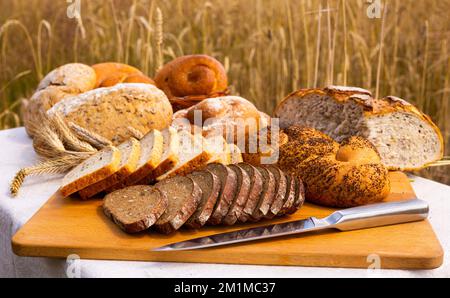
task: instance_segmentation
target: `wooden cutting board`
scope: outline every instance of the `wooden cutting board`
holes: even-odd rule
[[[208,227],[197,230],[183,230],[169,236],[146,232],[135,235],[129,235],[123,232],[102,213],[101,200],[81,201],[54,195],[16,234],[12,240],[13,251],[18,255],[25,256],[66,257],[71,254],[78,254],[81,258],[92,259],[163,261],[244,264],[289,265],[367,268],[378,264],[383,268],[415,268],[427,269],[439,267],[443,260],[443,251],[429,222],[425,221],[354,231],[340,232],[334,230],[305,234],[200,250],[169,252],[152,252],[152,248],[192,238],[249,227],[306,218],[311,216],[324,217],[332,213],[334,209],[307,204],[295,214],[289,217],[253,224],[238,225],[231,227]],[[407,200],[415,196],[406,175],[400,172],[391,172],[392,192],[387,201]]]

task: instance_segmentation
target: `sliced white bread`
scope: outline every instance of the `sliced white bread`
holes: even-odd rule
[[[150,174],[138,182],[140,184],[148,184],[154,181],[158,177],[170,171],[175,167],[179,160],[178,154],[179,152],[179,138],[176,128],[170,127],[162,131],[163,139],[163,152],[160,163],[156,167]]]
[[[211,163],[221,163],[227,165],[231,163],[231,156],[229,144],[226,141],[221,135],[215,135],[213,136],[205,137],[204,140],[205,141],[204,146],[206,146],[207,150],[214,155],[208,160],[208,164]]]
[[[130,140],[124,142],[117,147],[121,154],[121,160],[119,165],[119,169],[117,172],[110,176],[79,191],[79,194],[82,199],[87,199],[99,193],[116,184],[133,173],[136,170],[140,156],[140,142],[133,138],[128,139]]]
[[[156,167],[160,162],[163,150],[163,136],[159,130],[154,129],[149,132],[140,140],[140,144],[141,152],[137,166],[135,171],[125,178],[120,182],[107,189],[107,192],[123,188],[124,187],[136,184],[139,181],[150,174]]]
[[[241,151],[238,146],[232,143],[231,144],[227,144],[229,145],[230,157],[230,164],[235,164],[243,162],[243,159]]]
[[[95,154],[84,161],[67,173],[63,179],[60,191],[63,196],[68,196],[74,193],[108,177],[118,171],[121,158],[121,152],[115,147],[109,146]]]
[[[171,170],[162,175],[157,177],[157,182],[167,178],[172,177],[176,175],[184,175],[192,172],[195,170],[204,168],[208,163],[208,162],[214,154],[204,145],[205,142],[203,137],[199,134],[192,135],[192,134],[186,131],[180,131],[178,132],[180,148],[178,156],[179,160],[176,166]]]

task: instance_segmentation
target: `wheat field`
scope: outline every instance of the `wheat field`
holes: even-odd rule
[[[322,87],[330,84],[359,86],[371,90],[376,96],[396,95],[413,103],[430,115],[442,131],[447,145],[450,141],[450,35],[449,0],[211,0],[89,0],[81,0],[80,18],[68,18],[67,9],[75,1],[25,0],[0,0],[0,130],[21,125],[20,100],[30,96],[40,79],[49,71],[59,65],[74,61],[90,64],[111,60],[135,65],[151,77],[164,62],[183,54],[205,53],[215,57],[224,63],[229,76],[232,92],[249,99],[268,114],[284,96],[298,88],[311,87]],[[421,171],[421,175],[450,184],[450,166],[440,166]],[[374,1],[379,1],[383,8],[377,18],[368,18],[367,7]],[[450,154],[448,145],[445,156]]]

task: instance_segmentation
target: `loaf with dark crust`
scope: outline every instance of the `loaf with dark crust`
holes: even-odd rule
[[[168,205],[166,210],[154,225],[156,230],[162,233],[167,234],[171,233],[179,229],[192,215],[197,209],[202,197],[202,191],[196,182],[195,182],[190,178],[183,176],[174,176],[176,177],[169,178],[159,182],[155,185],[168,199]]]
[[[234,225],[242,213],[248,199],[249,194],[250,190],[250,178],[246,171],[245,171],[240,167],[234,164],[227,166],[236,173],[237,177],[237,187],[235,197],[226,216],[224,218],[222,222],[227,225]]]
[[[105,196],[103,204],[103,212],[116,223],[120,228],[129,233],[136,233],[147,229],[155,223],[161,215],[165,212],[168,205],[168,198],[158,189],[150,186],[142,185],[135,186],[132,186],[116,191]]]
[[[233,201],[236,194],[237,186],[237,176],[235,172],[226,166],[218,163],[214,163],[209,165],[205,168],[210,171],[218,177],[221,182],[221,187],[218,199],[214,208],[214,210],[208,221],[209,224],[213,225],[217,225],[221,223],[223,219],[227,214]]]
[[[239,216],[239,221],[244,223],[249,219],[254,212],[258,204],[259,199],[263,188],[263,179],[261,174],[255,167],[250,164],[246,163],[240,163],[236,165],[244,170],[248,175],[250,179],[250,187],[249,191],[248,198],[242,212]]]
[[[196,171],[186,176],[188,177],[198,184],[202,191],[202,198],[196,210],[193,215],[189,218],[185,225],[190,228],[199,228],[203,226],[207,221],[211,215],[214,209],[214,207],[218,199],[221,186],[221,183],[219,179],[216,175],[209,171]]]
[[[366,139],[354,136],[343,141],[340,145],[324,134],[313,129],[296,126],[292,126],[285,130],[290,140],[280,148],[280,158],[278,164],[281,169],[302,179],[305,184],[307,200],[318,204],[335,207],[349,207],[378,202],[384,199],[390,193],[390,185],[387,167],[382,164],[381,159],[375,147]]]

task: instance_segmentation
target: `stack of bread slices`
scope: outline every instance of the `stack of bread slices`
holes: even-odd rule
[[[154,129],[149,132],[139,140],[132,138],[118,145],[104,148],[71,170],[63,179],[60,191],[63,195],[67,196],[78,193],[82,199],[87,199],[102,193],[108,193],[129,186],[143,184],[149,184],[178,175],[184,175],[205,167],[207,164],[214,163],[228,164],[242,161],[241,153],[236,145],[228,144],[222,136],[204,137],[200,134],[192,134],[186,131],[178,131],[171,126],[162,131]]]

